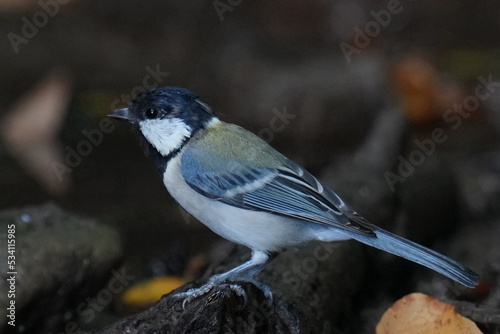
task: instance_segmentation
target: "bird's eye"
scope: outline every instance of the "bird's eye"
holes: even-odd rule
[[[155,108],[149,108],[145,110],[145,117],[149,119],[153,119],[157,117],[159,113],[157,109]]]

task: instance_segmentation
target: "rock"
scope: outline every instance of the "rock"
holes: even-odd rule
[[[85,298],[93,296],[112,275],[112,269],[120,262],[122,251],[119,236],[115,230],[89,219],[84,219],[64,211],[53,204],[47,204],[19,209],[6,210],[0,213],[0,248],[3,252],[7,250],[7,231],[15,225],[15,266],[9,269],[6,256],[0,257],[0,269],[2,273],[15,272],[15,298],[11,298],[5,293],[0,295],[0,325],[1,331],[16,330],[20,332],[41,333],[62,330],[71,318],[75,308],[82,305],[85,310]],[[15,299],[15,328],[8,325],[5,306]],[[0,282],[0,291],[7,291],[11,285],[3,278]]]
[[[230,283],[239,285],[246,293],[245,299],[225,284],[218,285],[208,293],[186,304],[186,309],[182,307],[183,299],[175,297],[175,294],[200,285],[202,283],[189,283],[165,296],[153,306],[140,313],[123,319],[102,330],[97,334],[134,333],[310,333],[330,332],[337,320],[349,312],[345,301],[356,292],[363,278],[365,263],[359,244],[353,242],[337,243],[312,242],[283,253],[267,265],[263,273],[257,279],[270,287],[274,298],[268,299],[261,290],[251,283],[236,281]],[[210,270],[206,276],[234,267],[234,263],[246,260],[249,256],[248,250],[241,246],[230,245],[224,260],[215,270]]]

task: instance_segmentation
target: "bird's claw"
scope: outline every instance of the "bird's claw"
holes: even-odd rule
[[[213,282],[210,281],[205,284],[197,288],[192,288],[184,292],[179,293],[174,296],[176,298],[183,298],[182,307],[184,311],[188,303],[196,299],[209,293],[212,289],[218,285],[223,285],[229,287],[230,290],[243,299],[243,307],[247,306],[248,298],[247,294],[244,288],[240,285],[235,283]],[[266,286],[258,282],[251,280],[253,281],[249,282],[255,285],[263,292],[265,296],[268,301],[272,302],[273,298],[272,291]],[[211,302],[221,291],[219,290],[207,299],[207,303]]]
[[[228,284],[230,289],[234,292],[236,293],[236,295],[243,298],[243,309],[247,304],[248,299],[246,291],[239,285],[235,284]]]
[[[230,290],[234,292],[238,297],[242,297],[243,299],[243,307],[245,307],[247,303],[248,299],[246,291],[239,285],[238,284],[230,283],[224,283],[220,285],[223,285],[228,286]],[[206,303],[209,303],[221,293],[221,289],[213,294],[209,297],[208,298]]]
[[[251,278],[246,278],[245,281],[250,283],[256,286],[264,295],[266,299],[269,303],[272,303],[273,299],[273,294],[269,286],[261,282]]]
[[[207,294],[218,284],[214,282],[208,282],[200,287],[187,290],[187,291],[176,294],[174,297],[179,298],[183,298],[182,307],[184,311],[188,303],[198,298]],[[231,291],[235,292],[237,296],[242,297],[244,301],[245,306],[248,300],[246,291],[239,285],[234,283],[218,283],[221,285],[225,285],[229,287]],[[215,293],[214,296],[210,296],[207,303],[213,300]]]
[[[210,292],[210,290],[216,285],[210,282],[198,288],[193,288],[181,293],[176,294],[175,297],[178,298],[183,298],[182,306],[183,310],[185,310],[188,303]]]
[[[267,301],[271,304],[272,304],[273,300],[273,294],[271,290],[267,287],[265,289],[261,288],[261,292],[262,290]]]

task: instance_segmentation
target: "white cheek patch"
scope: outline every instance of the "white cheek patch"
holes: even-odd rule
[[[184,140],[191,136],[192,129],[188,126],[179,118],[168,118],[166,119],[155,119],[142,121],[139,126],[142,133],[149,142],[155,147],[158,152],[164,156],[166,156],[173,151],[181,146]]]

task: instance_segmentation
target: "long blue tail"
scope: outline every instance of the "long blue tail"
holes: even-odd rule
[[[374,226],[374,231],[378,237],[363,235],[348,231],[342,231],[342,233],[347,235],[354,239],[363,243],[404,258],[432,269],[467,287],[472,288],[476,286],[479,282],[479,275],[474,272],[460,263],[437,252],[409,240],[403,238]]]

